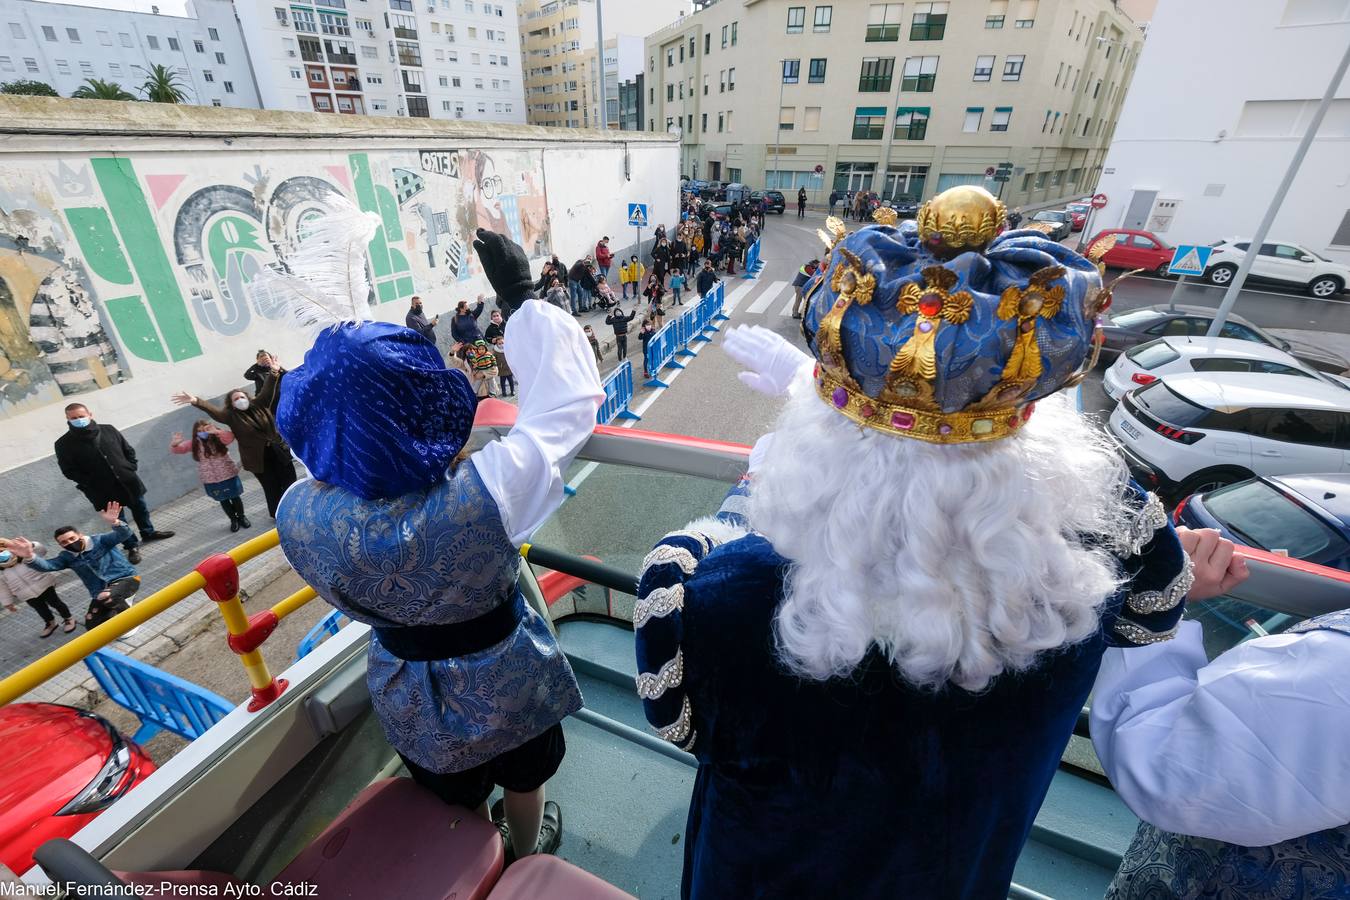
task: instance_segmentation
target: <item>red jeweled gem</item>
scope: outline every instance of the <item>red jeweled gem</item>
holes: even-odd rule
[[[1035,408],[1035,403],[1032,403],[1024,407],[1021,414],[1023,421],[1029,420]]]
[[[905,430],[911,429],[915,423],[915,418],[913,414],[905,412],[897,412],[892,415],[891,422],[892,426],[898,429]]]
[[[918,304],[919,312],[926,316],[935,317],[940,313],[942,305],[942,299],[937,295],[929,293],[922,296]]]
[[[1016,428],[1022,421],[1017,415],[1013,415],[1008,418],[1008,424],[1010,428]]]
[[[870,403],[866,403],[861,407],[860,411],[863,417],[870,418],[875,414],[875,408]]]
[[[842,409],[847,405],[848,397],[847,391],[842,387],[836,387],[832,393],[832,401],[836,407]]]

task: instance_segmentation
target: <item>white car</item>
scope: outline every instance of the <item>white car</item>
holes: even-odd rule
[[[1124,396],[1109,418],[1109,430],[1121,445],[1134,476],[1146,487],[1177,498],[1259,475],[1350,472],[1350,389],[1302,376],[1256,373],[1199,372],[1166,376]]]
[[[1327,378],[1281,349],[1252,341],[1229,338],[1170,336],[1142,343],[1119,355],[1103,376],[1103,390],[1113,400],[1118,401],[1127,392],[1152,383],[1164,376],[1192,372],[1253,372],[1311,378],[1330,383]]]
[[[1334,299],[1350,284],[1350,266],[1331,261],[1300,245],[1284,242],[1267,242],[1262,244],[1249,272],[1248,279],[1302,288],[1315,298]],[[1213,249],[1204,277],[1213,285],[1226,286],[1232,281],[1250,245],[1250,241],[1243,239],[1225,239],[1212,244]]]

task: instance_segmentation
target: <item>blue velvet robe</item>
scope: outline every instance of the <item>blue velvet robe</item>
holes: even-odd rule
[[[1161,640],[1175,632],[1190,565],[1156,498],[1149,498],[1132,535],[1122,536],[1119,550],[1127,583],[1104,607],[1098,632],[1077,644],[1046,653],[1031,671],[1001,676],[980,695],[952,687],[936,692],[917,689],[902,681],[874,649],[851,677],[812,682],[787,673],[776,657],[771,627],[790,563],[762,536],[752,533],[720,545],[695,529],[669,535],[647,558],[635,614],[640,693],[657,733],[694,753],[700,761],[686,829],[683,898],[1005,898],[1017,861],[1107,646]]]

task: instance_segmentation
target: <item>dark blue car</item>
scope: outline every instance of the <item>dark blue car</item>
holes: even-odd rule
[[[1285,551],[1291,557],[1350,572],[1350,475],[1327,474],[1258,477],[1185,498],[1173,515],[1176,523],[1194,528],[1215,528],[1233,542],[1272,551]]]

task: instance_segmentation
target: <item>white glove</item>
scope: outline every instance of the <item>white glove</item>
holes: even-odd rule
[[[761,468],[763,461],[773,443],[775,432],[768,432],[760,437],[754,445],[749,455],[747,472],[754,473]]]
[[[742,325],[729,331],[723,343],[724,350],[735,361],[747,370],[738,374],[738,378],[751,389],[770,396],[780,396],[788,392],[802,370],[813,365],[814,359],[768,328]]]

